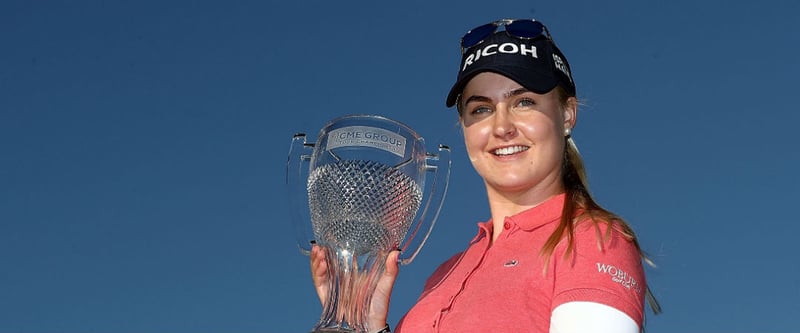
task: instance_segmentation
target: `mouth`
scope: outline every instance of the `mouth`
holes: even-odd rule
[[[493,150],[491,153],[497,156],[506,156],[516,154],[525,151],[529,149],[529,147],[525,146],[510,146],[508,147],[504,147]]]

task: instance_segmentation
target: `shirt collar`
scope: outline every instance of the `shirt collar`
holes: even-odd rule
[[[551,197],[538,205],[515,214],[506,218],[508,222],[516,224],[521,230],[530,231],[548,223],[554,222],[559,220],[562,214],[566,194],[562,193]],[[491,219],[485,222],[478,223],[479,230],[477,235],[473,240],[473,242],[485,235],[491,235],[493,227]]]

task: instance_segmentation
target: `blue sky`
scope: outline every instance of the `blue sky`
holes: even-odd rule
[[[444,107],[444,98],[456,74],[459,59],[458,38],[469,28],[503,17],[534,17],[546,23],[571,63],[582,105],[573,135],[587,163],[592,191],[599,202],[628,220],[659,267],[648,271],[648,279],[666,312],[648,318],[648,332],[784,332],[796,330],[800,277],[795,240],[800,228],[792,209],[800,198],[800,150],[794,129],[800,118],[795,102],[800,74],[796,1],[787,1],[464,1],[440,2],[417,0],[392,2],[266,1],[235,2],[6,1],[0,4],[0,332],[306,332],[321,312],[309,278],[308,260],[295,249],[285,195],[285,164],[291,136],[298,131],[313,135],[333,117],[355,113],[379,114],[406,123],[426,138],[431,148],[440,143],[453,147],[451,186],[438,222],[425,248],[411,265],[402,267],[389,314],[394,324],[414,302],[426,277],[439,263],[464,247],[488,215],[483,185],[466,158],[455,112]]]

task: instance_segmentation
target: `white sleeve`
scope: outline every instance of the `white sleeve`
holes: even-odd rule
[[[550,333],[639,333],[640,330],[636,322],[625,313],[615,308],[603,304],[592,302],[582,302],[576,301],[562,304],[555,308],[551,315]]]

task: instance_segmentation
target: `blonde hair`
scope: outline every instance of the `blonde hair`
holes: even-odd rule
[[[590,194],[584,164],[579,152],[572,138],[567,135],[562,164],[562,179],[566,196],[559,223],[542,248],[540,253],[548,263],[558,245],[564,238],[566,242],[565,258],[574,255],[574,235],[576,224],[585,221],[591,223],[594,227],[597,235],[598,249],[602,250],[604,241],[610,238],[612,229],[616,230],[626,239],[633,243],[643,261],[654,268],[656,266],[641,249],[634,232],[630,225],[617,215],[599,205]],[[646,298],[653,312],[657,314],[661,312],[661,308],[651,291],[647,286],[646,293]],[[556,86],[557,95],[563,108],[570,97],[562,87]],[[600,223],[606,224],[606,232],[601,236]]]

